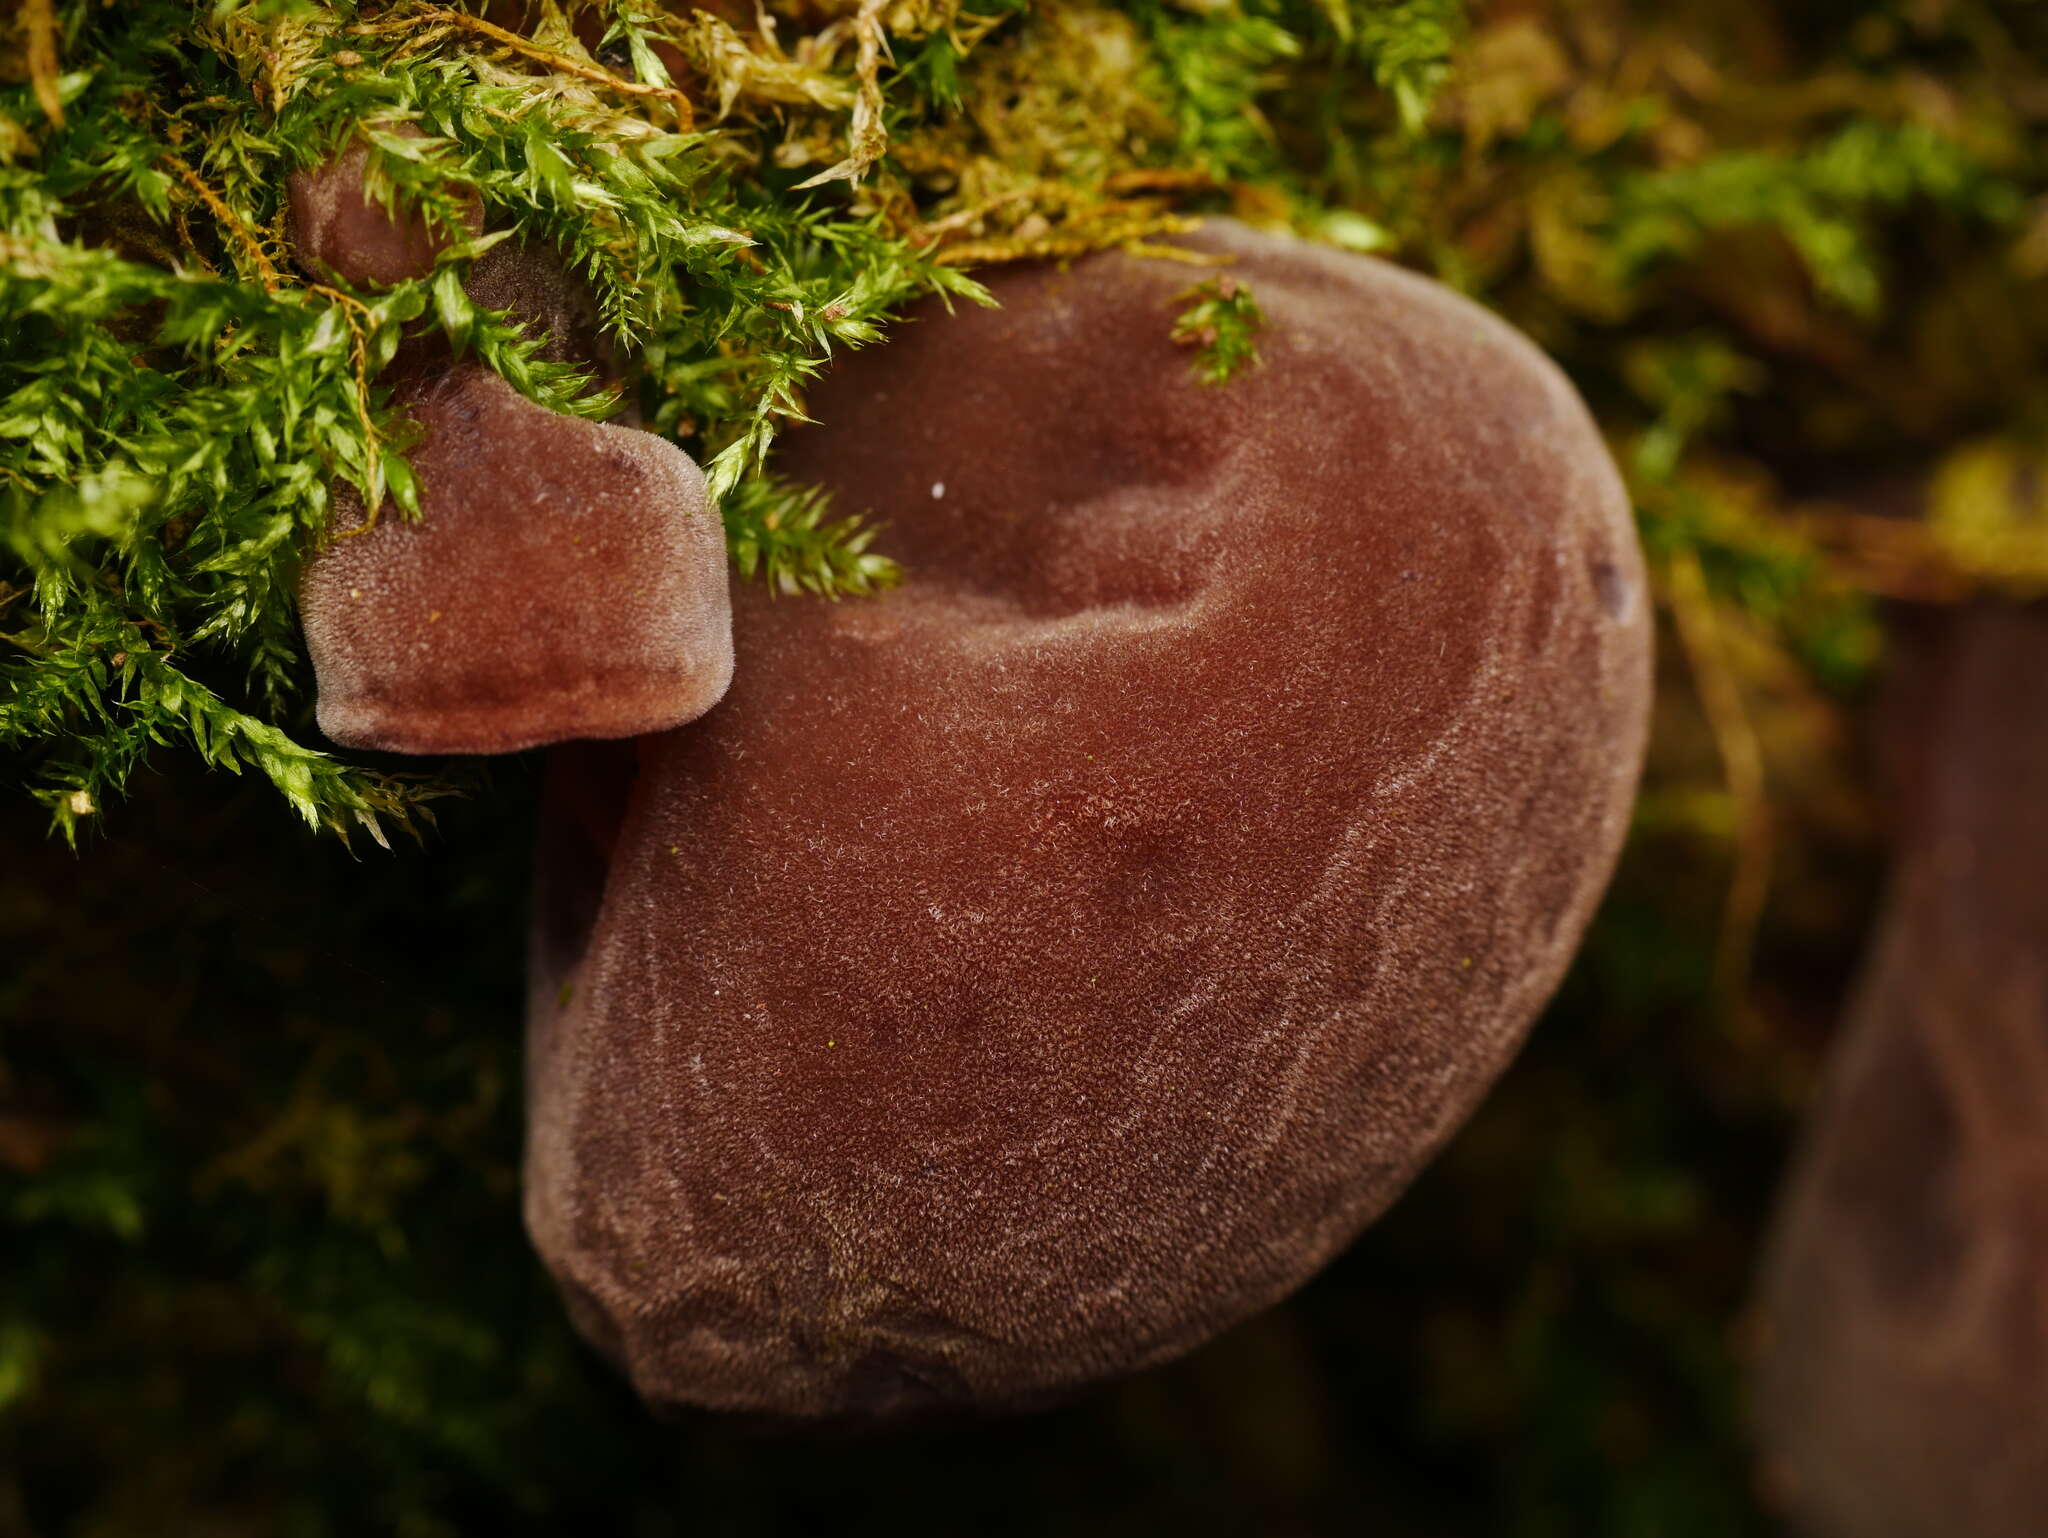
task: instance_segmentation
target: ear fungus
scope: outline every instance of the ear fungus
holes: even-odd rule
[[[390,210],[369,194],[364,180],[370,146],[359,137],[323,166],[293,173],[287,181],[287,205],[294,258],[310,277],[382,286],[429,274],[443,248],[481,232],[483,220],[481,201],[471,192],[464,200],[464,228],[455,230],[434,226],[422,212],[401,206]],[[423,138],[419,128],[408,122],[377,125],[381,131],[403,138]]]
[[[395,403],[424,433],[408,458],[420,489],[421,522],[408,524],[387,507],[370,527],[351,487],[336,488],[333,539],[308,562],[298,594],[324,733],[344,746],[412,753],[499,753],[571,738],[633,736],[693,721],[723,696],[733,668],[724,531],[698,467],[678,447],[650,433],[556,414],[530,402],[486,367],[452,364],[427,343],[407,343]],[[544,357],[596,364],[600,376],[619,374],[588,292],[544,246],[506,240],[474,264],[467,282],[474,301],[510,312],[540,333]],[[331,210],[325,221],[302,224],[301,258],[366,282],[406,276],[391,253],[403,246],[430,271],[434,254],[362,198],[360,146],[330,166],[294,177],[292,201]]]
[[[425,433],[411,460],[421,487],[421,522],[409,525],[390,512],[365,533],[337,538],[313,560],[301,585],[301,612],[316,673],[320,729],[339,744],[412,753],[500,753],[567,738],[635,735],[693,720],[721,698],[732,674],[724,533],[696,465],[678,449],[652,434],[557,415],[526,400],[494,373],[470,364],[436,376],[410,390],[405,407]]]
[[[1893,738],[1904,790],[1898,863],[1881,922],[1797,1159],[1765,1267],[1757,1416],[1769,1480],[1800,1532],[1823,1538],[2024,1538],[2041,1533],[2048,1507],[2048,1064],[2048,609],[1983,603],[1899,637]]]
[[[945,1405],[1026,1406],[1175,1355],[1294,1289],[1393,1199],[1484,1092],[1561,976],[1610,872],[1630,811],[1649,703],[1650,628],[1628,500],[1593,424],[1562,375],[1508,326],[1443,288],[1391,266],[1213,224],[1189,243],[1249,283],[1266,314],[1262,366],[1212,390],[1167,335],[1189,267],[1116,255],[994,275],[999,311],[923,312],[820,384],[785,467],[884,519],[909,582],[879,599],[829,606],[740,593],[734,622],[748,662],[723,708],[688,730],[642,740],[637,765],[581,753],[556,760],[532,982],[526,1219],[579,1327],[653,1400],[794,1416],[883,1415]]]

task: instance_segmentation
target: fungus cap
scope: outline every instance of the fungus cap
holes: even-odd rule
[[[1645,734],[1651,636],[1628,500],[1591,420],[1561,374],[1510,327],[1445,289],[1394,267],[1213,224],[1191,243],[1248,282],[1265,312],[1264,364],[1218,390],[1197,384],[1168,330],[1194,269],[1117,254],[992,275],[1001,310],[921,311],[881,348],[843,360],[813,393],[785,467],[883,519],[909,581],[881,598],[835,605],[736,597],[740,679],[714,715],[624,753],[558,754],[546,817],[531,996],[527,1223],[579,1326],[653,1401],[807,1417],[1029,1405],[1178,1354],[1295,1288],[1392,1200],[1494,1079],[1563,972],[1621,845]]]
[[[540,340],[535,356],[547,361],[584,365],[602,364],[608,377],[619,373],[609,339],[603,331],[598,302],[588,283],[571,271],[554,248],[540,241],[515,235],[493,246],[471,264],[463,285],[471,300],[486,308],[503,311],[527,326]]]
[[[499,753],[569,738],[628,736],[695,720],[724,694],[733,666],[724,534],[698,466],[676,446],[650,433],[559,415],[528,401],[487,368],[466,364],[403,384],[400,401],[425,432],[410,458],[420,488],[421,520],[409,524],[388,507],[367,531],[339,534],[310,561],[299,590],[307,644],[317,674],[319,725],[338,744],[411,753]],[[340,531],[361,515],[345,496],[335,518]]]
[[[464,279],[465,292],[477,305],[506,313],[538,343],[533,356],[543,361],[570,364],[590,371],[588,394],[611,388],[620,391],[620,403],[611,419],[615,425],[638,427],[642,422],[636,393],[627,387],[628,370],[620,348],[604,330],[597,298],[589,283],[567,265],[555,248],[541,241],[516,236],[498,243],[472,263]]]

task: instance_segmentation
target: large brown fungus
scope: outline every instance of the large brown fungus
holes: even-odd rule
[[[1758,1425],[1775,1489],[1802,1533],[1821,1538],[2035,1538],[2048,1529],[2048,607],[1982,604],[1906,635],[1894,733],[1901,748],[1902,851],[1883,920],[1790,1185],[1765,1275]]]
[[[1181,1352],[1297,1286],[1394,1198],[1496,1076],[1565,968],[1622,841],[1645,729],[1651,632],[1627,498],[1582,403],[1532,345],[1474,305],[1395,267],[1214,224],[1190,245],[1232,259],[1267,314],[1262,366],[1208,389],[1166,334],[1189,267],[1120,255],[994,276],[999,311],[922,312],[885,347],[843,363],[815,393],[786,467],[885,519],[908,584],[859,604],[736,599],[740,675],[725,704],[688,730],[557,758],[544,851],[530,1030],[529,1227],[579,1326],[651,1399],[804,1417],[1032,1403]]]

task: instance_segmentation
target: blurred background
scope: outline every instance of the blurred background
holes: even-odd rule
[[[1633,485],[1660,602],[1660,694],[1651,765],[1625,864],[1570,980],[1495,1095],[1392,1213],[1292,1301],[1183,1360],[1047,1415],[850,1440],[761,1435],[711,1417],[658,1425],[572,1337],[518,1226],[521,961],[538,759],[505,761],[415,846],[349,849],[305,831],[269,790],[165,756],[68,851],[32,800],[0,808],[0,1538],[594,1532],[626,1535],[933,1532],[1713,1538],[1778,1531],[1744,1428],[1757,1248],[1882,891],[1895,821],[1871,737],[1890,635],[1911,611],[2048,592],[2048,6],[1989,0],[1507,0],[1465,7],[1408,0],[1356,12],[1443,27],[1442,64],[1332,53],[1259,73],[1250,128],[1287,182],[1223,174],[1216,204],[1249,219],[1293,217],[1313,199],[1319,233],[1426,269],[1500,308],[1563,361],[1595,408]],[[1171,7],[1063,8],[1143,29]]]

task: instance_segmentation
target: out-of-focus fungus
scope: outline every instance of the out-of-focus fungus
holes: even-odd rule
[[[726,704],[696,725],[620,750],[558,754],[546,823],[532,996],[527,1221],[579,1327],[653,1400],[807,1417],[1030,1404],[1178,1354],[1299,1285],[1391,1201],[1485,1091],[1560,978],[1610,871],[1630,810],[1649,701],[1650,626],[1628,500],[1592,422],[1562,375],[1515,331],[1447,290],[1391,266],[1223,226],[1190,241],[1251,285],[1266,316],[1262,364],[1220,389],[1200,386],[1167,334],[1187,266],[1120,255],[993,275],[1002,310],[922,313],[882,349],[847,360],[814,392],[784,466],[885,519],[908,584],[858,604],[736,599],[740,675]]]
[[[2048,910],[2048,608],[1983,604],[1904,636],[1895,730],[1901,795],[1901,852],[1884,916],[1797,1162],[1766,1270],[1758,1418],[1769,1483],[1802,1533],[1821,1538],[2035,1538],[2048,1529]]]
[[[498,753],[571,738],[636,736],[692,721],[722,697],[733,668],[724,531],[697,465],[671,442],[644,431],[556,414],[527,400],[496,374],[476,364],[453,364],[431,342],[407,344],[395,401],[423,433],[408,459],[420,490],[421,521],[408,524],[387,506],[370,527],[351,489],[337,488],[334,538],[311,559],[300,585],[300,606],[317,686],[321,730],[341,745],[414,753]],[[293,177],[291,202],[327,212],[297,219],[300,259],[312,273],[325,266],[357,281],[389,281],[430,271],[437,248],[418,221],[388,215],[365,198],[360,145],[330,165]],[[618,375],[586,288],[544,246],[504,241],[472,266],[470,297],[525,323],[542,338],[541,357],[595,365],[601,381]]]

